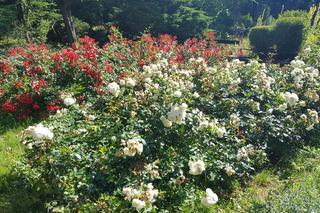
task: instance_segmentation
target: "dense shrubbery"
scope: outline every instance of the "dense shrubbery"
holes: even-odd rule
[[[244,181],[267,162],[267,153],[272,161],[283,153],[310,142],[319,136],[319,105],[318,86],[320,79],[318,70],[297,59],[283,69],[273,65],[260,64],[255,61],[245,64],[237,60],[230,62],[224,60],[222,50],[214,46],[212,33],[208,41],[194,39],[180,45],[170,36],[164,35],[158,40],[147,35],[134,42],[123,38],[115,31],[110,37],[111,42],[100,48],[88,37],[81,39],[78,45],[53,53],[43,46],[33,46],[27,49],[11,49],[9,57],[1,60],[2,85],[1,90],[2,114],[24,116],[39,114],[37,110],[52,114],[40,124],[28,127],[22,134],[22,141],[29,149],[17,169],[27,188],[31,186],[40,191],[50,211],[117,212],[147,211],[156,212],[174,212],[194,204],[202,212],[209,211],[220,198],[227,195],[235,184]],[[38,86],[34,82],[46,82]]]
[[[249,36],[250,43],[253,48],[254,51],[258,53],[261,57],[265,57],[271,52],[274,45],[274,41],[273,39],[274,35],[274,31],[273,26],[255,26],[257,27],[253,27],[250,31]]]
[[[309,21],[308,17],[308,13],[301,11],[290,11],[283,14],[271,25],[265,25],[253,27],[250,32],[249,37],[250,43],[256,53],[264,59],[269,54],[275,54],[278,59],[292,59],[297,56],[299,52],[302,45],[306,38]],[[304,15],[304,17],[300,17],[297,15]]]
[[[278,58],[283,59],[287,59],[287,58],[291,59],[298,55],[304,39],[305,29],[304,18],[293,17],[283,18],[281,17],[277,22],[275,26],[274,37],[274,41],[277,48],[277,52]]]
[[[104,92],[103,90],[111,79],[126,76],[127,72],[136,70],[136,69],[157,59],[158,52],[162,52],[167,55],[169,63],[183,63],[191,57],[202,57],[208,59],[211,63],[215,63],[216,59],[222,57],[223,53],[219,47],[216,47],[213,41],[213,34],[208,33],[208,40],[190,39],[183,44],[178,44],[174,37],[167,35],[163,35],[159,40],[149,35],[145,35],[139,40],[135,42],[122,38],[115,30],[110,38],[114,42],[106,44],[103,48],[99,48],[93,39],[86,37],[79,40],[79,44],[72,47],[64,49],[58,52],[51,52],[46,45],[31,45],[27,48],[11,48],[7,56],[3,56],[0,60],[0,102],[3,112],[7,112],[15,116],[18,120],[22,120],[31,115],[34,117],[41,117],[45,116],[47,112],[53,112],[61,109],[61,100],[59,91],[72,92],[78,99],[82,99],[83,105],[87,97],[93,94],[99,94]]]

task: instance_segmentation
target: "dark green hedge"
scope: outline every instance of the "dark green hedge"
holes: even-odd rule
[[[275,38],[274,40],[277,47],[277,52],[278,58],[283,59],[291,58],[295,57],[298,53],[302,45],[304,38],[304,30],[305,26],[303,17],[299,18],[300,17],[284,17],[279,19],[276,23],[275,28]]]
[[[305,35],[305,17],[280,17],[274,25],[261,26],[257,26],[252,28],[249,34],[249,39],[253,50],[260,56],[267,57],[268,53],[272,52],[274,47],[278,59],[293,59],[298,53],[301,47],[304,40]]]
[[[254,51],[258,53],[260,56],[265,57],[268,55],[268,54],[272,49],[274,45],[273,34],[274,30],[273,26],[255,26],[257,27],[253,27],[250,31],[249,36],[250,43]]]

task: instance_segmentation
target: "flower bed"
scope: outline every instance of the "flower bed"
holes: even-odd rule
[[[151,63],[159,58],[159,52],[165,55],[169,63],[182,64],[192,57],[203,57],[211,63],[215,63],[219,59],[224,57],[224,54],[220,48],[215,46],[213,34],[208,34],[207,38],[203,39],[189,39],[183,44],[179,44],[174,36],[162,35],[159,39],[155,38],[148,34],[143,36],[138,41],[133,41],[123,38],[116,28],[112,28],[109,39],[112,42],[105,44],[101,49],[92,38],[86,37],[79,39],[79,43],[72,46],[72,48],[66,48],[59,51],[52,51],[45,45],[31,45],[26,48],[14,48],[10,49],[7,57],[0,58],[0,100],[2,115],[11,114],[18,120],[23,120],[30,116],[35,117],[45,117],[47,113],[54,112],[61,109],[63,93],[60,92],[71,92],[84,104],[87,96],[106,93],[106,88],[114,79],[125,78],[128,72],[136,71],[145,64]]]
[[[263,167],[268,160],[274,160],[283,153],[308,143],[314,143],[319,134],[319,95],[319,75],[318,70],[297,59],[283,69],[273,65],[260,64],[255,61],[245,64],[237,60],[228,63],[217,56],[222,53],[216,49],[208,58],[205,50],[200,50],[192,51],[192,45],[174,45],[172,50],[172,37],[164,36],[156,46],[149,36],[143,40],[144,48],[140,49],[135,42],[129,41],[107,44],[100,53],[109,59],[107,64],[101,55],[96,65],[113,71],[101,72],[101,86],[96,86],[86,67],[83,71],[77,64],[73,70],[71,62],[64,62],[71,67],[60,70],[68,70],[67,75],[80,77],[68,78],[71,86],[59,85],[60,80],[52,80],[54,88],[59,88],[61,92],[52,91],[60,101],[54,105],[56,113],[51,115],[39,125],[31,126],[22,133],[22,141],[28,149],[25,157],[19,165],[18,170],[25,179],[26,185],[30,184],[45,194],[48,209],[52,211],[115,212],[175,212],[195,204],[201,213],[207,211],[219,201],[219,197],[226,197],[235,184],[247,180],[257,170]],[[80,83],[85,89],[80,91],[73,88]],[[85,105],[79,96],[86,94]],[[4,108],[10,109],[10,104]]]

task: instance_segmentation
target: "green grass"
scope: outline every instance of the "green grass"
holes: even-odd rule
[[[18,134],[31,122],[27,122],[22,125],[13,125],[9,127],[0,126],[1,131],[0,136],[0,213],[24,213],[45,212],[42,206],[45,206],[39,203],[40,200],[35,191],[35,189],[29,188],[25,189],[20,185],[24,183],[19,181],[21,180],[12,172],[15,164],[19,159],[24,152],[24,147],[19,141]]]
[[[300,151],[295,155],[285,156],[281,162],[257,174],[245,187],[238,186],[234,191],[229,199],[222,199],[208,212],[237,212],[272,213],[285,212],[292,213],[313,212],[315,213],[320,212],[320,147],[318,148],[306,148]],[[21,145],[17,136],[26,125],[14,127],[0,133],[0,212],[8,213],[33,212],[46,212],[43,208],[44,204],[39,203],[39,196],[36,196],[35,191],[29,190],[22,190],[16,187],[18,180],[11,171],[15,163],[24,152],[24,147]],[[189,207],[185,212],[197,212],[197,204],[193,207]]]
[[[257,174],[247,187],[240,188],[232,194],[231,200],[223,201],[214,208],[213,212],[254,212],[269,213],[288,212],[286,213],[320,212],[320,148],[306,148],[305,150],[301,150],[298,154],[290,157],[285,157],[283,161],[268,170],[265,170]]]
[[[11,130],[0,136],[0,176],[3,176],[9,174],[10,170],[13,166],[15,161],[19,159],[19,158],[23,153],[23,151],[24,147],[19,142],[19,140],[17,136],[21,130],[23,128],[16,128],[12,130]]]

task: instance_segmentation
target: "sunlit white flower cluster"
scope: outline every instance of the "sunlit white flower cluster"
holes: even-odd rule
[[[202,199],[202,203],[206,206],[211,206],[217,203],[219,199],[218,198],[217,194],[212,191],[212,189],[208,188],[206,190],[206,196]]]
[[[189,166],[189,173],[192,175],[201,175],[205,170],[205,164],[202,160],[198,160],[194,161],[190,160],[188,164]]]
[[[135,189],[131,187],[124,187],[122,191],[122,192],[124,195],[126,200],[131,201],[132,205],[132,207],[139,211],[145,208],[149,205],[151,205],[157,200],[155,200],[159,193],[158,194],[158,190],[154,189],[154,187],[152,183],[148,183],[150,184],[144,185],[139,189]]]
[[[123,152],[124,156],[129,156],[131,157],[136,155],[141,155],[141,154],[143,151],[143,144],[146,142],[141,138],[132,138],[134,139],[130,139],[125,142],[126,147],[124,149],[123,147]]]
[[[42,125],[43,124],[39,124],[35,126],[30,126],[22,132],[22,143],[26,145],[30,149],[35,145],[41,144],[43,141],[48,140],[52,140],[54,136],[53,131],[48,128]],[[32,142],[26,140],[26,138],[30,135],[31,135],[33,140]]]

